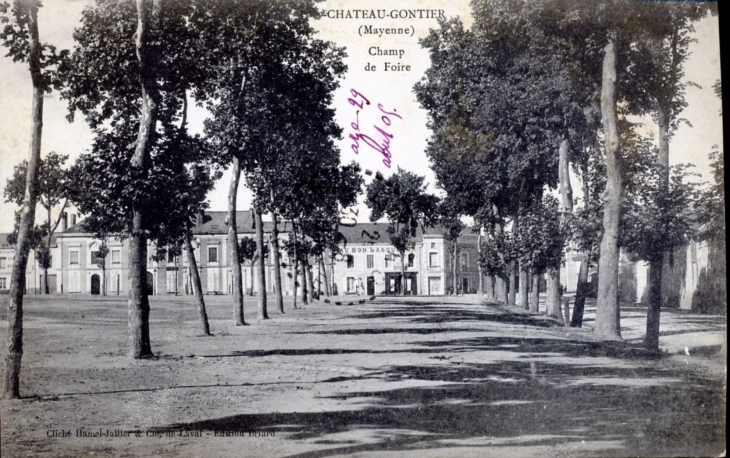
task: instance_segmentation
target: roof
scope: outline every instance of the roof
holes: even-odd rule
[[[202,224],[192,226],[192,233],[195,235],[208,234],[226,234],[228,230],[228,212],[222,211],[210,211],[203,214]],[[248,211],[240,211],[236,212],[236,225],[238,234],[255,234],[255,229],[252,209]],[[279,232],[287,232],[291,230],[290,222],[286,221],[280,221],[278,227]],[[273,231],[273,224],[269,221],[263,221],[263,229],[265,233]]]
[[[389,224],[385,223],[358,223],[353,226],[346,226],[340,225],[339,230],[346,239],[348,244],[381,244],[390,245],[390,241],[387,230]],[[439,224],[434,227],[427,227],[424,232],[420,226],[416,229],[416,241],[421,242],[424,236],[443,236],[447,230]],[[466,231],[461,235],[467,235]]]
[[[192,228],[193,235],[212,234],[226,234],[228,230],[227,216],[227,212],[223,211],[208,211],[203,214],[203,220],[201,225],[194,224]],[[236,218],[237,232],[240,234],[251,234],[255,233],[254,222],[252,211],[236,211]],[[88,234],[91,232],[85,227],[84,220],[64,230],[63,234]],[[280,232],[286,232],[290,228],[288,222],[284,222],[279,225]],[[272,222],[264,222],[264,232],[270,232],[272,229]]]

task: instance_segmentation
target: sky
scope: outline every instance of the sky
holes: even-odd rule
[[[459,16],[468,28],[471,23],[468,0],[398,0],[376,0],[365,3],[355,0],[329,0],[319,4],[320,9],[332,12],[312,24],[318,31],[318,37],[346,48],[348,71],[334,97],[337,123],[344,129],[343,139],[338,142],[343,164],[355,160],[366,170],[379,171],[388,176],[400,167],[424,176],[431,192],[437,193],[435,177],[429,166],[425,150],[430,133],[425,112],[416,100],[413,88],[430,65],[428,54],[417,42],[438,25],[435,18],[337,19],[337,11],[361,9],[395,11],[396,17],[403,10],[430,10],[448,17]],[[681,125],[670,145],[670,163],[694,163],[698,172],[710,180],[710,170],[707,157],[713,146],[722,144],[721,101],[713,94],[712,85],[720,77],[719,26],[717,17],[709,17],[696,24],[691,56],[685,67],[685,78],[700,87],[688,86],[686,97],[689,105],[681,115],[692,125]],[[15,63],[7,57],[0,57],[0,186],[4,187],[16,164],[27,158],[30,147],[31,84],[27,64]],[[70,156],[70,161],[91,147],[92,135],[80,115],[73,124],[66,121],[67,106],[54,92],[45,98],[42,156],[51,151]],[[39,12],[40,41],[55,45],[59,50],[73,47],[73,30],[77,25],[83,8],[93,4],[93,0],[48,0]],[[390,145],[391,154],[389,167],[384,163],[382,154],[360,142],[358,155],[353,150],[350,135],[356,120],[361,133],[378,140],[382,138],[378,128],[393,136]],[[209,196],[210,210],[225,211],[230,174],[226,172]],[[14,205],[0,201],[0,232],[12,231]],[[194,106],[189,114],[190,130],[202,133],[202,124],[208,113]],[[362,26],[377,28],[411,28],[410,35],[368,35]],[[244,185],[240,187],[238,203],[241,210],[250,208],[251,197]],[[356,117],[356,109],[347,99],[353,99],[364,97],[370,101]],[[656,126],[646,118],[643,132],[656,137]],[[368,212],[361,198],[358,208],[360,221],[367,220]],[[581,188],[576,177],[572,177],[574,190]],[[377,67],[375,71],[365,71],[367,64]],[[44,218],[37,212],[37,224]],[[365,176],[367,183],[373,178]]]

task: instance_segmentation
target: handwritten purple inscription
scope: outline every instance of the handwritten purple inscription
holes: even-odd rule
[[[391,168],[391,159],[390,142],[394,135],[388,132],[389,128],[392,123],[391,117],[403,118],[393,108],[392,112],[385,110],[382,104],[378,104],[381,125],[377,124],[373,124],[373,128],[377,133],[372,136],[362,133],[360,127],[360,112],[365,110],[370,103],[369,99],[355,89],[351,89],[352,98],[348,98],[348,102],[353,106],[357,107],[355,118],[355,122],[351,123],[351,128],[355,131],[348,136],[353,142],[351,146],[355,153],[359,155],[360,141],[374,150],[384,156],[383,162],[386,167]]]

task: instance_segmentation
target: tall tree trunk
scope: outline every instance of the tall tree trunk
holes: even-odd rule
[[[308,299],[310,303],[314,304],[314,291],[313,274],[313,270],[308,257],[306,265],[307,271],[308,293]]]
[[[478,257],[477,261],[478,273],[478,296],[480,300],[483,298],[484,292],[484,278],[483,271],[481,266],[482,238],[482,234],[480,226],[477,238],[477,242],[478,246],[477,247]]]
[[[507,303],[507,290],[505,282],[504,273],[495,277],[495,289],[497,297],[497,302]],[[503,227],[501,223],[497,223],[495,226],[497,238],[503,234]],[[499,211],[497,207],[493,205],[494,213],[495,215],[499,215]]]
[[[274,272],[276,303],[276,309],[279,314],[284,314],[283,295],[281,273],[281,263],[279,251],[278,237],[279,233],[278,228],[277,216],[276,212],[272,211],[272,232],[271,247]],[[272,193],[272,200],[273,198],[273,191]]]
[[[48,223],[47,246],[50,254],[51,245],[52,241],[52,236],[55,231],[58,227],[61,221],[66,207],[68,202],[68,198],[66,198],[63,203],[60,209],[58,217],[56,221],[52,226],[51,220],[51,216],[52,208],[49,206],[45,207],[48,213]],[[48,267],[44,267],[45,294],[50,294],[50,290],[48,282]]]
[[[663,303],[662,290],[663,270],[667,260],[667,253],[657,253],[657,256],[649,260],[649,300],[647,316],[646,334],[644,344],[647,349],[659,351],[660,314]],[[657,162],[662,168],[664,186],[668,186],[669,174],[669,128],[671,109],[659,100],[658,105],[659,151]]]
[[[309,297],[308,291],[307,272],[307,264],[306,260],[302,260],[301,264],[302,270],[301,274],[302,278],[302,295],[301,297],[303,306],[309,304],[308,296]]]
[[[529,279],[528,270],[525,268],[524,263],[520,263],[519,272],[519,282],[520,300],[518,305],[525,310],[529,310]]]
[[[259,290],[258,295],[258,320],[268,319],[267,306],[266,276],[265,274],[266,266],[264,252],[264,235],[262,218],[260,210],[256,209],[254,211],[256,238],[257,255],[259,262],[257,273]]]
[[[590,260],[593,253],[592,249],[585,253],[585,259],[581,261],[577,285],[576,289],[576,293],[571,322],[571,327],[582,327],[583,318],[585,306],[585,302],[588,292],[588,273],[590,265]],[[583,197],[585,202],[589,202],[589,189],[587,175],[588,177],[588,167],[586,163],[581,164],[583,180]]]
[[[654,259],[649,260],[649,298],[646,333],[644,344],[648,350],[659,350],[659,327],[661,300],[661,284],[663,264],[663,256],[659,254]]]
[[[399,254],[401,254],[400,258],[401,270],[402,277],[401,275],[401,295],[405,296],[406,290],[405,264],[405,251]]]
[[[561,197],[561,223],[564,223],[566,215],[572,212],[572,189],[569,176],[569,154],[570,144],[568,140],[564,139],[561,143],[559,150],[559,190]],[[561,264],[561,260],[557,260],[557,264],[551,268],[548,272],[547,305],[547,315],[561,321],[567,326],[567,321],[562,313],[560,273]]]
[[[531,276],[532,277],[532,281],[530,296],[530,312],[535,313],[539,313],[539,293],[540,279],[541,275],[533,272]]]
[[[458,290],[457,264],[457,245],[456,241],[453,241],[452,254],[451,258],[452,260],[452,276],[453,294],[457,296]]]
[[[508,284],[507,303],[510,305],[516,305],[516,287],[517,267],[517,262],[513,260],[508,263]]]
[[[147,256],[147,238],[141,230],[136,237],[130,237],[128,259],[129,257],[129,297],[128,302],[129,334],[129,350],[131,358],[138,359],[152,356],[151,346],[149,334],[149,318],[150,310],[147,292],[147,270],[146,266]],[[135,212],[133,223],[134,228],[142,227],[142,218],[140,212]]]
[[[233,310],[236,326],[242,326],[246,324],[244,318],[244,303],[243,276],[240,256],[238,248],[239,244],[237,230],[237,196],[241,172],[241,163],[239,158],[234,155],[232,159],[232,173],[228,196],[228,250],[230,253],[232,271],[233,293]]]
[[[51,241],[51,208],[47,206],[48,220],[48,229],[47,244],[48,254],[50,257]],[[50,289],[48,283],[48,270],[47,263],[44,263],[43,269],[44,273],[44,294],[50,294]]]
[[[298,245],[296,226],[292,222],[292,228],[293,246],[294,253],[293,254],[294,259],[293,270],[293,308],[297,310],[297,293],[299,278],[299,274],[298,274],[300,262],[299,261],[297,244]]]
[[[573,312],[570,325],[572,327],[582,327],[582,324],[588,285],[588,273],[589,261],[587,259],[581,261],[578,278],[575,300],[573,308]]]
[[[601,338],[608,340],[621,340],[620,327],[620,311],[618,297],[619,235],[619,224],[621,213],[622,191],[623,184],[620,145],[616,107],[615,85],[616,81],[616,49],[615,38],[609,37],[608,42],[604,49],[601,108],[606,148],[606,186],[602,196],[604,205],[603,226],[603,234],[600,247],[598,295],[596,309],[595,334]]]
[[[254,295],[255,297],[254,287],[255,283],[256,259],[255,257],[251,260],[250,267],[250,281],[249,296],[253,297]]]
[[[184,236],[184,240],[192,286],[195,296],[197,300],[198,312],[202,334],[206,336],[211,336],[209,325],[204,297],[203,295],[201,281],[195,256],[191,241],[190,232],[190,228],[187,226]],[[243,322],[243,316],[241,316],[242,320]]]
[[[496,301],[506,304],[508,303],[508,299],[507,280],[502,274],[496,278],[496,288],[498,300]]]
[[[25,289],[26,271],[35,216],[35,209],[38,192],[36,187],[39,171],[43,116],[43,86],[41,68],[41,46],[39,39],[37,16],[38,8],[27,2],[30,7],[28,13],[28,39],[29,65],[33,87],[31,146],[28,162],[25,191],[17,239],[17,246],[11,276],[7,317],[8,321],[7,334],[8,351],[5,358],[4,397],[8,399],[20,398],[19,381],[23,348],[22,342],[23,332],[23,301]]]
[[[132,211],[132,228],[129,245],[129,293],[128,306],[129,328],[129,353],[132,358],[137,359],[152,356],[149,332],[149,300],[147,294],[147,238],[145,233],[146,223],[142,209],[135,207]],[[136,0],[137,15],[138,19],[135,44],[139,67],[139,77],[142,99],[142,110],[135,152],[131,161],[130,167],[144,173],[148,166],[149,153],[155,128],[157,104],[156,97],[156,81],[154,68],[155,56],[151,55],[147,42],[151,20],[149,16],[151,10],[155,20],[160,10],[158,2],[154,2],[154,8],[149,8],[149,0]]]
[[[326,263],[325,265],[324,258],[324,254],[323,252],[320,256],[320,265],[321,271],[324,277],[325,293],[327,297],[330,297],[331,291],[330,292],[329,278],[327,274]]]
[[[560,285],[559,268],[552,267],[548,269],[547,275],[546,302],[546,315],[548,316],[562,321],[562,317],[560,299]]]

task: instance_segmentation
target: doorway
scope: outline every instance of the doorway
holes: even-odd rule
[[[93,274],[91,277],[91,294],[94,295],[99,295],[100,293],[100,278],[98,274]]]
[[[373,276],[369,276],[368,278],[367,276],[367,295],[371,296],[375,295],[375,280]]]

